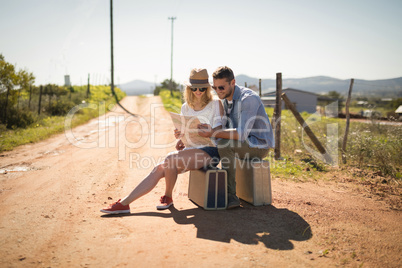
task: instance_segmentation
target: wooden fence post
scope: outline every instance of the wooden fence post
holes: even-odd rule
[[[20,100],[21,91],[22,89],[21,88],[17,90],[17,110],[19,110],[19,106]]]
[[[4,114],[3,122],[6,126],[7,124],[7,112],[8,104],[8,100],[10,89],[10,85],[7,86],[6,101],[5,99]]]
[[[88,74],[88,80],[87,87],[86,98],[89,98],[90,92],[90,74]]]
[[[28,106],[30,110],[31,97],[32,95],[32,84],[30,84],[30,88],[29,101]]]
[[[346,150],[347,138],[349,130],[350,120],[349,108],[351,97],[352,88],[353,88],[354,79],[351,79],[350,84],[347,101],[346,102],[345,110],[346,116],[346,125],[344,137],[342,147],[342,158],[343,164],[346,164],[346,154],[345,156]]]
[[[259,79],[259,93],[260,99],[262,95],[261,88],[261,79]]]
[[[43,87],[41,84],[40,89],[39,99],[38,108],[38,115],[40,115],[41,109],[41,103],[42,93]]]
[[[301,116],[299,112],[298,112],[293,104],[286,95],[286,93],[282,93],[282,98],[285,102],[287,106],[291,111],[304,130],[305,130],[308,135],[313,143],[319,151],[324,157],[327,162],[329,163],[333,163],[331,156],[326,151],[326,150],[321,144],[310,128]]]
[[[52,95],[53,91],[53,87],[50,83],[47,87],[46,85],[46,89],[48,89],[44,91],[47,92],[48,98],[48,109],[50,112],[51,106],[51,101],[53,94]]]
[[[281,138],[281,116],[282,104],[281,100],[282,90],[282,74],[277,72],[276,77],[276,102],[274,110],[274,114],[273,118],[274,120],[273,124],[275,133],[275,141],[274,158],[277,160],[281,158],[281,152],[280,148]]]

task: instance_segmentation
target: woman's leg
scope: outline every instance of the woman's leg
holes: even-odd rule
[[[211,163],[212,159],[209,154],[204,151],[200,149],[190,149],[186,150],[183,150],[176,153],[168,156],[165,161],[164,165],[164,169],[166,185],[165,195],[172,198],[172,194],[177,178],[178,174],[182,173],[189,170],[196,170],[205,167]]]
[[[164,171],[164,163],[157,165],[150,174],[142,180],[142,182],[127,196],[123,199],[122,199],[120,203],[124,205],[127,205],[131,203],[142,196],[150,192],[157,184],[159,180],[165,176]]]
[[[190,150],[185,150],[169,155],[162,164],[157,165],[149,175],[143,179],[143,181],[128,195],[119,202],[123,205],[128,205],[142,196],[150,192],[157,184],[161,178],[165,177],[166,185],[165,195],[172,198],[172,192],[177,179],[177,175],[188,170],[199,169],[209,164],[212,159],[207,153],[199,149],[188,149]]]

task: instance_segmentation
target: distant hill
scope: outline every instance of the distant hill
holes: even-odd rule
[[[324,94],[330,91],[336,91],[345,96],[347,95],[349,89],[350,79],[343,80],[325,76],[316,76],[318,77],[298,78],[293,78],[283,79],[282,84],[282,88],[293,88],[303,90],[320,94]],[[382,80],[367,80],[355,79],[352,92],[353,96],[379,97],[386,97],[393,98],[402,97],[402,77]],[[236,78],[236,83],[243,86],[246,82],[249,87],[255,84],[258,89],[259,79],[243,75],[238,75]],[[261,84],[263,94],[264,93],[275,90],[276,86],[276,79],[262,79]]]
[[[155,84],[153,83],[141,80],[133,80],[133,81],[123,84],[119,85],[118,87],[128,95],[138,95],[153,94],[153,92],[155,88]]]
[[[350,81],[349,79],[343,80],[325,76],[315,76],[317,77],[299,78],[285,78],[282,82],[282,88],[291,88],[303,90],[319,94],[325,94],[331,91],[336,91],[346,96],[348,92]],[[380,97],[395,98],[402,97],[402,77],[382,80],[367,80],[355,79],[352,92],[355,97],[359,96],[372,97]],[[152,94],[155,87],[154,83],[141,80],[135,80],[118,86],[129,95],[137,95]],[[238,75],[236,78],[236,84],[244,86],[245,81],[250,88],[253,85],[258,87],[259,79],[247,76],[248,75]],[[262,92],[264,93],[274,91],[276,87],[276,83],[275,79],[262,79]]]

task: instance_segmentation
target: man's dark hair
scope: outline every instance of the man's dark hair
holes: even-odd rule
[[[212,75],[214,79],[226,79],[227,82],[231,82],[234,78],[234,74],[232,70],[229,67],[225,66],[220,66],[222,67],[218,67],[216,71]]]

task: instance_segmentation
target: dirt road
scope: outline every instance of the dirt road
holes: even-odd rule
[[[175,205],[170,210],[158,211],[154,208],[164,191],[163,179],[151,193],[131,205],[131,215],[121,216],[104,216],[98,211],[113,200],[124,197],[164,156],[174,148],[173,126],[158,97],[126,97],[123,102],[125,107],[141,116],[131,118],[118,109],[73,130],[36,144],[22,146],[10,152],[2,153],[0,159],[0,203],[1,207],[0,226],[0,267],[156,267],[162,264],[166,267],[211,267],[215,266],[234,267],[335,267],[343,265],[353,267],[400,267],[402,247],[401,211],[392,210],[385,204],[367,193],[358,192],[355,185],[348,183],[338,183],[327,180],[317,183],[297,183],[279,180],[272,173],[273,206],[255,207],[243,202],[240,209],[221,211],[205,211],[192,203],[187,196],[188,174],[180,174],[174,193]]]

